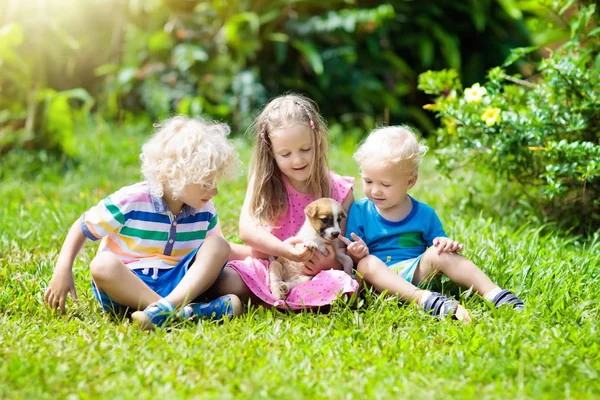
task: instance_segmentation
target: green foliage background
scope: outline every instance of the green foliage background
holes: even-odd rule
[[[266,1],[135,0],[42,0],[34,2],[8,0],[0,4],[0,89],[0,153],[19,145],[72,154],[73,124],[92,109],[108,120],[123,121],[124,114],[148,114],[154,119],[162,119],[174,113],[209,116],[227,121],[241,132],[251,121],[256,110],[270,98],[290,90],[306,93],[316,101],[331,124],[339,123],[345,134],[361,137],[365,131],[384,121],[391,123],[411,121],[425,129],[433,129],[432,121],[421,108],[425,98],[415,90],[417,75],[427,69],[449,67],[461,70],[467,83],[483,78],[487,69],[503,61],[512,47],[529,43],[522,12],[513,1],[397,1],[381,2],[350,0],[315,1],[281,0]]]

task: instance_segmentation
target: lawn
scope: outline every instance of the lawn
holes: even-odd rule
[[[138,332],[129,321],[116,321],[101,313],[91,293],[88,265],[98,245],[88,242],[74,266],[79,303],[69,302],[65,316],[45,309],[42,296],[68,228],[81,213],[118,188],[139,180],[137,155],[149,125],[133,121],[122,126],[107,125],[98,120],[81,127],[77,162],[55,160],[43,154],[13,153],[2,158],[0,174],[0,398],[214,398],[218,399],[273,398],[359,399],[368,398],[600,398],[600,237],[577,238],[527,215],[527,204],[516,200],[492,177],[465,170],[452,180],[437,175],[433,167],[434,157],[428,157],[413,195],[436,208],[449,234],[465,244],[464,254],[472,259],[501,286],[513,289],[527,303],[524,313],[491,309],[478,296],[445,284],[444,292],[461,297],[475,321],[470,325],[430,318],[411,306],[400,306],[394,299],[367,292],[354,304],[339,300],[328,313],[289,313],[250,307],[247,313],[232,322],[187,324],[151,333]],[[237,242],[237,219],[245,191],[245,168],[234,181],[221,184],[216,202],[226,237]],[[351,156],[354,142],[336,143],[330,164],[339,174],[359,175]],[[248,163],[249,147],[244,139],[235,139],[245,167]],[[356,187],[357,198],[362,192],[359,182]]]

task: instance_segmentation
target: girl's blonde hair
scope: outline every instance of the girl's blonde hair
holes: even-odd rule
[[[189,184],[200,184],[208,189],[216,187],[219,180],[222,176],[230,177],[233,173],[235,165],[238,161],[236,152],[232,144],[227,140],[230,130],[228,125],[198,118],[192,119],[186,116],[176,116],[155,125],[156,130],[154,134],[142,147],[142,151],[140,155],[142,174],[147,181],[152,195],[156,197],[163,197],[166,188],[176,199],[182,194],[185,186]]]
[[[272,100],[266,105],[250,128],[255,137],[255,144],[250,171],[250,176],[253,180],[249,208],[250,215],[263,225],[273,225],[280,216],[284,215],[287,209],[287,195],[282,173],[275,162],[270,136],[273,131],[299,125],[303,125],[309,128],[313,137],[314,157],[310,166],[311,170],[308,185],[310,192],[317,198],[331,196],[331,187],[328,164],[326,156],[328,149],[328,129],[323,119],[319,114],[317,105],[307,97],[296,94],[286,94]]]
[[[413,170],[413,175],[418,174],[419,167],[428,149],[424,142],[420,139],[417,131],[405,125],[378,128],[370,133],[354,154],[354,159],[361,165],[366,162],[371,162],[375,160],[385,166],[391,166],[406,165]]]

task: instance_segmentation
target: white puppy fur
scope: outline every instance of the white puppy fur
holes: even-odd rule
[[[309,204],[305,210],[305,222],[296,236],[304,241],[298,245],[322,252],[326,256],[330,255],[325,246],[330,243],[336,251],[336,260],[342,265],[345,272],[352,276],[353,260],[345,253],[343,244],[339,238],[341,234],[340,221],[347,216],[342,205],[334,199],[328,198],[321,198]],[[282,257],[272,258],[269,268],[270,288],[273,295],[281,299],[285,299],[291,289],[300,284],[309,281],[312,277],[304,273],[304,264],[300,262],[294,262]]]

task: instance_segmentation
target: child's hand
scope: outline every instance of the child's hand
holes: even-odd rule
[[[340,238],[347,246],[347,253],[352,257],[359,260],[369,255],[369,251],[366,244],[359,236],[352,232],[351,237],[355,240],[353,241],[341,235]]]
[[[326,244],[325,246],[329,254],[326,256],[318,250],[314,252],[313,256],[309,260],[304,263],[305,267],[304,270],[304,274],[313,276],[319,273],[320,271],[330,269],[332,268],[339,269],[340,267],[336,259],[336,255],[334,247],[330,244]]]
[[[309,260],[313,256],[314,250],[308,248],[303,245],[304,240],[296,237],[292,237],[285,240],[284,242],[287,246],[286,252],[283,256],[288,259],[292,261],[299,262],[304,262]]]
[[[54,274],[44,295],[44,301],[46,305],[53,309],[60,308],[64,313],[67,293],[70,293],[73,300],[78,301],[77,293],[75,288],[73,276],[71,268],[62,268],[57,266]]]
[[[438,237],[433,240],[433,246],[436,247],[438,255],[442,253],[457,253],[463,250],[463,245],[458,242],[446,237]]]

